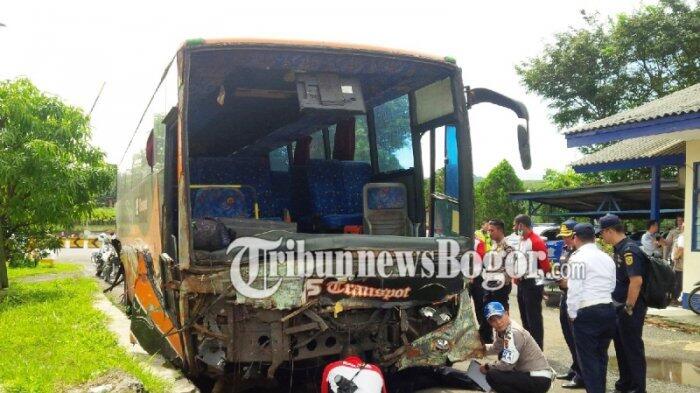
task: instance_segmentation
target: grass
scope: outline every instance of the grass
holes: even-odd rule
[[[70,278],[39,283],[12,283],[10,288],[0,293],[0,383],[6,392],[52,392],[65,390],[69,386],[83,383],[109,370],[120,369],[140,379],[149,392],[164,392],[169,387],[167,383],[146,371],[141,363],[118,346],[116,339],[106,327],[106,316],[91,306],[98,287],[96,282],[88,278]]]
[[[48,274],[70,273],[80,271],[82,267],[80,265],[71,263],[63,263],[55,262],[53,266],[38,265],[37,267],[18,267],[16,268],[8,267],[8,276],[10,280],[30,276]]]

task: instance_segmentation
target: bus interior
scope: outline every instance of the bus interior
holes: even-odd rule
[[[438,203],[455,204],[457,199],[455,103],[453,98],[455,66],[449,63],[356,53],[331,53],[319,51],[239,49],[198,51],[191,54],[186,102],[186,135],[190,217],[194,220],[195,260],[209,263],[225,259],[225,246],[215,250],[197,248],[197,220],[214,219],[227,227],[232,237],[250,236],[272,230],[311,234],[388,235],[421,238],[436,233],[435,224],[426,229],[426,210],[421,137],[439,128],[445,136],[445,151],[453,154],[446,167],[446,194],[437,199]],[[449,235],[454,226],[438,224],[437,234]],[[434,147],[430,157],[433,162],[425,175],[434,177]],[[436,182],[430,180],[433,194]]]

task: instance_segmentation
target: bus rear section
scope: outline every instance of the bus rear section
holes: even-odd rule
[[[173,324],[169,331],[154,326],[155,337],[189,373],[232,377],[238,381],[270,378],[302,369],[318,369],[338,355],[344,344],[359,345],[370,360],[389,371],[422,365],[443,365],[483,354],[463,274],[439,275],[449,257],[459,259],[469,250],[464,202],[471,195],[458,186],[460,179],[472,176],[468,150],[465,109],[460,70],[449,61],[373,49],[303,44],[196,41],[178,52],[179,96],[177,107],[165,121],[177,159],[166,165],[159,222],[161,251],[153,281],[154,295]],[[435,177],[435,164],[423,166],[422,137],[438,130],[455,150],[445,186],[454,193],[437,199],[424,192],[424,177]],[[146,331],[152,312],[144,306],[136,311],[135,333]],[[420,266],[411,273],[413,262],[423,259],[432,263],[432,269]],[[161,336],[177,336],[180,349],[163,340]],[[239,243],[244,238],[258,239],[254,256],[252,243]],[[378,272],[378,260],[392,260]],[[433,149],[425,154],[434,162],[437,158]]]

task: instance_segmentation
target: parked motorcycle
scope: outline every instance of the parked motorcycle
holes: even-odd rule
[[[688,305],[691,310],[696,313],[700,315],[700,281],[694,284],[695,288],[691,291],[688,297]]]
[[[93,253],[91,257],[92,261],[95,265],[96,269],[96,276],[100,277],[107,282],[111,284],[115,281],[120,265],[118,253],[113,243],[112,237],[104,233],[97,236],[102,245],[99,250]]]

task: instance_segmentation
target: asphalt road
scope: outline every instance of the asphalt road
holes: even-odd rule
[[[644,330],[644,337],[648,366],[648,383],[647,388],[648,392],[680,393],[700,392],[700,336],[660,327],[647,323]],[[571,358],[562,335],[558,315],[558,309],[545,307],[543,312],[545,331],[545,353],[552,367],[559,372],[565,371],[571,363]],[[94,268],[90,262],[90,254],[95,249],[62,249],[59,253],[57,259],[61,261],[68,261],[83,264],[88,273],[94,273]],[[614,382],[617,378],[615,370],[616,365],[614,348],[611,344],[609,353],[610,357],[610,366],[608,370],[608,390],[612,392]],[[448,393],[465,392],[469,390],[434,388],[421,391],[425,393]],[[516,321],[520,320],[514,291],[511,297],[511,308],[512,316]],[[560,387],[561,381],[556,380],[550,392],[570,392]],[[468,363],[459,363],[455,367],[466,369]]]

